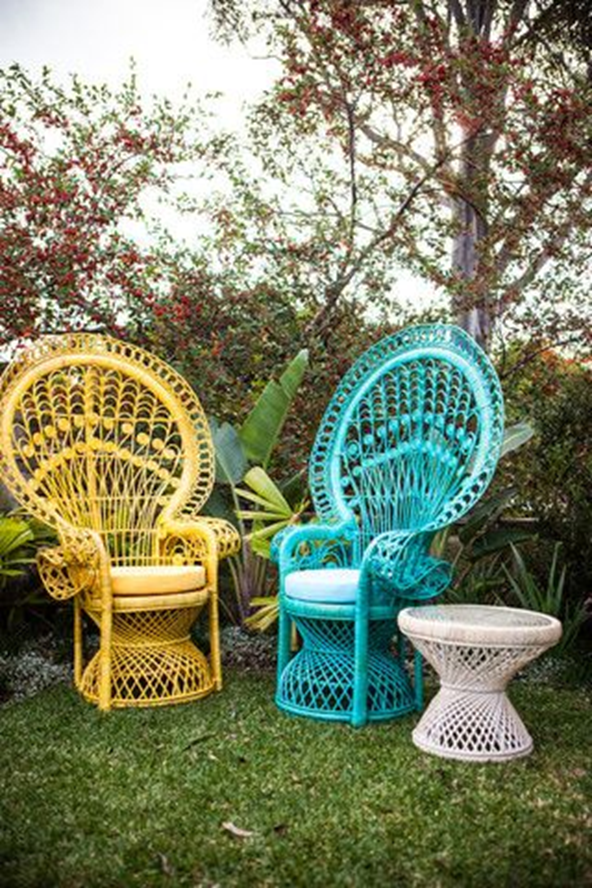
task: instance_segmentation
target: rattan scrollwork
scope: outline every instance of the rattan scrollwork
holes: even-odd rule
[[[280,629],[277,702],[282,708],[320,717],[350,718],[355,724],[406,712],[413,707],[413,696],[399,665],[389,666],[392,683],[391,707],[374,709],[367,701],[387,699],[368,685],[369,649],[368,633],[381,637],[380,620],[392,621],[405,602],[431,598],[449,586],[451,566],[429,554],[435,532],[461,517],[476,503],[491,481],[502,445],[504,410],[500,382],[487,356],[467,334],[453,325],[412,326],[373,345],[346,374],[331,400],[319,428],[310,460],[309,479],[315,510],[325,532],[313,525],[287,530],[274,546],[280,567]],[[285,595],[285,578],[291,571],[310,570],[314,567],[342,566],[360,570],[358,599],[348,612],[328,601],[304,607]],[[342,646],[339,662],[348,663],[347,670],[331,658],[329,637],[351,637],[336,629],[335,621],[351,620],[357,627],[347,657]],[[289,648],[290,621],[306,621],[304,650],[291,659]],[[328,715],[326,696],[320,689],[324,681],[349,687],[348,693],[339,694],[340,708]],[[297,694],[295,688],[301,680],[310,691],[313,666],[319,703],[317,708],[312,693]],[[384,682],[387,652],[383,647],[377,681]],[[322,539],[330,540],[331,555],[324,560]],[[327,624],[327,646],[319,641]],[[416,703],[420,706],[421,688],[416,687]],[[318,622],[313,632],[308,625],[312,619]],[[385,613],[385,601],[390,601],[390,613]]]
[[[206,416],[192,388],[173,368],[145,350],[105,335],[75,334],[44,337],[20,352],[0,381],[0,470],[5,484],[30,513],[57,529],[61,546],[41,552],[38,566],[46,587],[55,598],[75,597],[101,628],[101,651],[77,681],[85,696],[105,708],[114,705],[151,705],[202,696],[221,684],[217,632],[217,566],[219,558],[236,551],[241,541],[231,526],[198,515],[214,484],[214,451]],[[155,597],[153,611],[144,604],[135,616],[130,605],[120,606],[112,593],[111,570],[128,567],[138,571],[138,601],[142,598],[141,580],[154,567],[204,565],[207,578],[207,595],[187,594],[187,615],[165,618],[166,602]],[[204,605],[209,609],[212,650],[210,663],[191,645],[177,644],[173,684],[166,676],[166,650],[171,649],[170,622],[184,633]],[[130,633],[131,621],[151,628],[143,638],[140,629]],[[80,667],[82,653],[76,641],[76,660]]]

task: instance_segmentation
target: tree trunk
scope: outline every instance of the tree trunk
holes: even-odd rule
[[[468,138],[463,146],[460,164],[460,191],[466,198],[459,196],[454,199],[453,216],[457,226],[452,248],[452,267],[461,281],[467,283],[466,287],[461,286],[453,300],[453,307],[457,322],[465,330],[487,351],[489,344],[492,326],[492,306],[486,288],[486,277],[480,281],[480,286],[471,286],[480,275],[480,260],[479,243],[488,234],[487,215],[487,175],[497,134],[478,132]],[[463,0],[459,3],[448,0],[449,9],[461,29],[467,27],[476,39],[490,41],[493,22],[498,5],[498,0]],[[468,74],[463,84],[468,96],[467,108],[473,106],[473,98],[477,98],[480,85]],[[505,86],[498,98],[503,106]],[[518,4],[514,3],[512,10],[513,15],[517,14]]]
[[[486,235],[486,224],[472,206],[465,201],[460,200],[455,203],[454,210],[455,219],[462,228],[454,237],[452,249],[452,266],[458,277],[469,284],[476,278],[478,267],[478,242]],[[484,350],[488,347],[492,323],[490,307],[485,299],[473,300],[471,292],[467,292],[468,287],[455,296],[453,306],[457,323],[471,335]]]
[[[459,279],[461,285],[453,300],[453,309],[457,323],[471,335],[481,347],[487,350],[490,338],[492,323],[491,306],[481,287],[472,286],[479,273],[479,242],[487,235],[486,206],[486,196],[479,193],[479,189],[474,182],[478,174],[483,182],[483,165],[488,155],[485,145],[478,135],[465,142],[461,161],[460,178],[463,194],[470,195],[471,201],[457,196],[452,205],[453,218],[457,227],[452,246],[452,267]]]

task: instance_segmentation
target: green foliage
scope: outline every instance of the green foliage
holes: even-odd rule
[[[248,467],[248,461],[242,443],[239,432],[228,422],[219,425],[215,419],[211,416],[210,424],[216,455],[216,481],[221,484],[234,485],[241,481]]]
[[[490,600],[503,582],[502,563],[508,557],[511,545],[532,540],[534,534],[532,529],[509,521],[503,515],[515,502],[519,492],[516,486],[500,486],[484,497],[459,524],[440,532],[433,541],[432,550],[438,557],[451,557],[455,575],[454,583],[446,594],[447,599],[458,602]],[[529,423],[523,421],[506,427],[501,454],[502,466],[506,456],[522,447],[532,439],[533,430]],[[448,553],[451,541],[454,541],[454,549]]]
[[[501,568],[505,554],[503,550],[488,558],[483,558],[471,564],[469,569],[464,571],[460,581],[456,581],[446,592],[446,602],[457,604],[493,604],[498,600],[504,585],[504,577]]]
[[[506,393],[509,410],[529,414],[536,433],[528,448],[504,468],[508,480],[520,489],[522,514],[535,520],[541,544],[540,554],[532,568],[542,584],[546,576],[549,561],[544,551],[557,541],[563,543],[563,556],[568,567],[565,594],[572,602],[580,601],[592,587],[592,428],[592,372],[588,366],[565,360],[550,351],[530,364],[518,378],[510,380]]]
[[[559,555],[562,543],[556,543],[554,550],[546,584],[542,585],[527,567],[521,553],[515,546],[511,546],[513,557],[513,573],[503,564],[503,570],[520,605],[524,608],[559,618],[563,625],[563,633],[559,647],[563,650],[568,650],[576,639],[580,629],[587,617],[587,612],[582,604],[570,605],[566,600],[566,582],[567,564],[559,570]]]
[[[41,589],[36,572],[27,570],[34,564],[36,552],[40,547],[55,544],[55,532],[39,521],[25,516],[18,510],[8,515],[0,515],[0,608],[2,608],[2,620],[9,632],[13,633],[17,625],[25,625],[26,619],[32,615],[41,616],[51,601],[45,592]]]
[[[263,558],[270,559],[271,538],[285,528],[300,521],[309,504],[308,500],[303,497],[303,485],[298,483],[299,477],[290,480],[282,491],[261,468],[256,467],[250,470],[244,478],[244,482],[250,490],[237,489],[238,496],[259,507],[254,510],[242,510],[237,513],[241,520],[249,523],[252,529],[247,538],[254,552]],[[248,627],[263,632],[275,623],[278,615],[278,594],[269,596],[255,596],[251,601],[251,606],[257,609],[244,621]]]
[[[277,533],[289,525],[297,522],[308,507],[308,500],[302,500],[293,505],[289,503],[280,489],[262,467],[254,467],[244,476],[243,481],[249,489],[236,488],[237,495],[258,507],[248,510],[242,509],[237,512],[238,518],[251,524],[253,529],[247,537],[254,551],[263,557],[269,558],[271,538]]]
[[[298,391],[308,364],[308,351],[302,350],[288,365],[278,382],[270,381],[238,430],[228,422],[219,425],[214,419],[210,421],[216,453],[216,469],[217,483],[213,494],[206,506],[206,512],[236,522],[243,541],[241,552],[229,560],[239,621],[243,622],[247,617],[253,597],[259,593],[264,585],[269,555],[269,537],[296,517],[293,509],[263,467],[268,465],[273,451],[279,440],[290,409]],[[257,505],[259,509],[247,511],[240,508],[239,496]],[[245,520],[253,524],[253,532],[247,536]],[[264,466],[251,466],[252,459],[260,459]],[[238,488],[243,481],[249,489]]]
[[[306,371],[308,363],[308,350],[302,350],[290,363],[277,382],[270,380],[261,395],[241,426],[239,436],[247,457],[251,462],[267,468],[273,449],[277,442],[288,413]]]
[[[30,524],[24,520],[6,515],[0,517],[0,590],[4,587],[11,578],[22,576],[26,566],[34,562],[34,548],[35,534]]]

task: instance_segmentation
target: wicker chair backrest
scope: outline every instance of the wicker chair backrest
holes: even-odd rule
[[[343,379],[331,401],[319,428],[311,460],[310,484],[317,514],[326,521],[356,518],[364,543],[383,531],[398,529],[431,531],[451,523],[471,508],[491,481],[503,440],[503,399],[498,377],[487,356],[465,332],[452,325],[426,325],[408,328],[376,344],[361,357]]]
[[[99,531],[115,564],[150,562],[154,558],[158,518],[195,514],[210,494],[214,476],[214,452],[207,421],[199,401],[187,382],[164,362],[144,350],[103,335],[73,334],[43,338],[22,351],[0,379],[0,468],[7,487],[29,511],[52,526],[59,516],[75,526]]]

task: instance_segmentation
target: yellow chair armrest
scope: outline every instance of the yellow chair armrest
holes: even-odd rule
[[[206,551],[215,553],[216,559],[227,557],[239,551],[241,544],[240,536],[232,524],[222,519],[200,516],[191,520],[171,520],[163,522],[160,529],[161,543],[161,555],[172,556],[173,563],[186,564],[191,564],[202,561]]]
[[[57,526],[60,546],[41,549],[37,555],[37,566],[43,583],[51,596],[58,600],[65,600],[85,591],[90,591],[100,582],[101,566],[109,562],[99,535],[89,529],[77,528],[61,520]]]
[[[204,516],[200,516],[197,520],[197,523],[206,525],[213,530],[217,541],[218,557],[221,559],[235,554],[240,550],[242,543],[241,538],[236,528],[229,522],[223,519]]]

